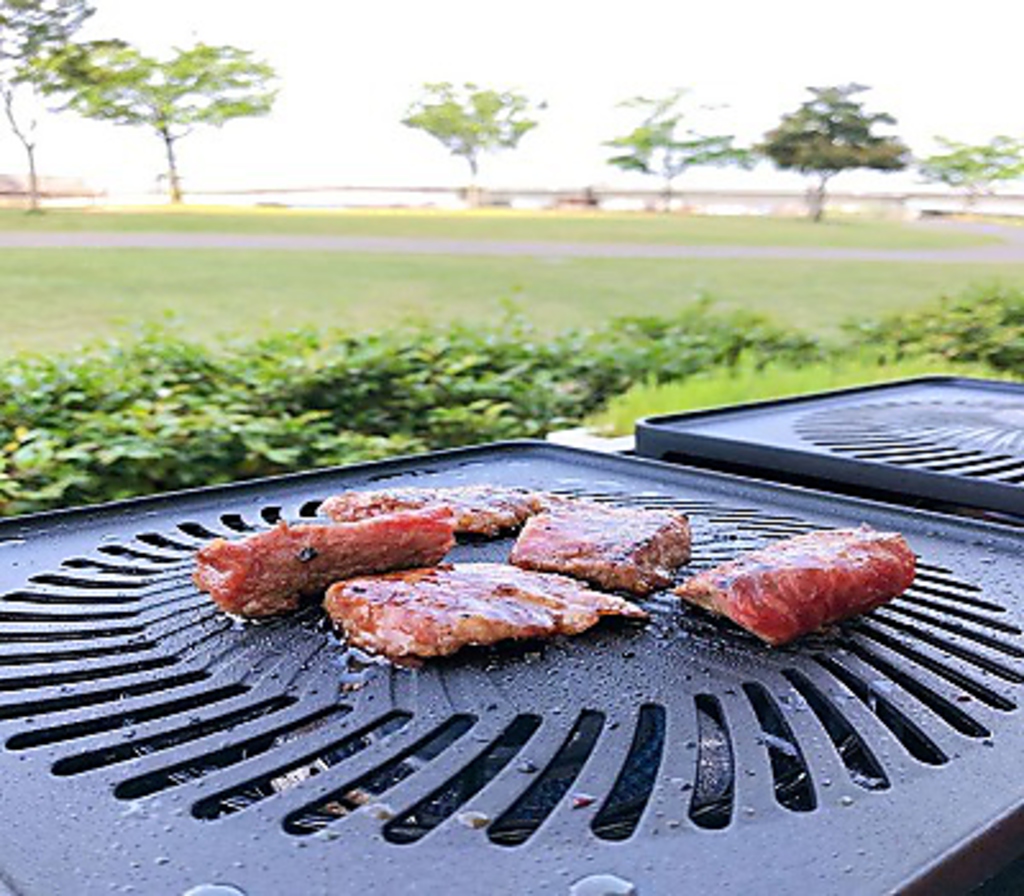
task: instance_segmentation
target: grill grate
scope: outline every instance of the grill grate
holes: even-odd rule
[[[0,581],[0,759],[5,769],[0,812],[15,820],[0,869],[17,892],[109,892],[110,887],[178,893],[200,884],[229,883],[250,894],[279,892],[301,878],[307,892],[326,891],[357,862],[365,884],[396,892],[448,892],[455,859],[468,859],[466,888],[471,892],[552,891],[594,872],[624,875],[645,891],[662,892],[684,866],[722,884],[771,886],[776,893],[804,889],[809,872],[840,888],[880,892],[939,872],[947,885],[965,871],[946,851],[948,842],[988,843],[1012,830],[995,822],[1024,795],[1024,782],[1014,770],[1021,740],[1018,687],[1024,681],[1020,538],[1004,530],[632,461],[526,444],[473,450],[5,523],[0,531],[6,562]],[[817,528],[860,523],[903,529],[921,557],[921,576],[905,596],[865,618],[788,648],[769,650],[747,634],[662,595],[647,600],[651,625],[608,624],[578,639],[477,650],[417,669],[390,668],[338,643],[315,606],[293,618],[243,625],[221,616],[189,582],[192,554],[210,538],[267,528],[279,519],[313,518],[320,501],[337,488],[371,485],[382,474],[401,482],[501,482],[548,488],[627,506],[678,507],[691,515],[695,558],[682,577],[770,541]],[[452,555],[461,561],[505,559],[511,539],[460,543]],[[99,826],[111,832],[112,848],[85,861],[80,854]],[[912,848],[889,839],[913,822],[922,835]],[[1009,857],[991,846],[993,864]]]
[[[675,459],[733,469],[767,472],[777,478],[790,477],[832,488],[839,486],[908,499],[921,498],[953,505],[1011,514],[1024,523],[1024,384],[930,376],[921,379],[701,412],[650,418],[637,424],[637,450],[642,456]]]

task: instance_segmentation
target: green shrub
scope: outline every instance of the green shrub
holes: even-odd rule
[[[897,361],[913,357],[933,357],[954,363],[982,363],[1018,377],[1024,377],[1024,291],[994,285],[975,288],[955,297],[943,297],[935,305],[912,312],[893,315],[877,321],[864,321],[849,325],[846,330],[852,345],[875,353],[880,357]]]
[[[490,328],[394,329],[356,339],[343,333],[289,332],[211,350],[161,330],[148,330],[132,342],[95,344],[71,356],[20,356],[0,364],[0,513],[9,514],[112,499],[418,451],[510,438],[542,436],[552,429],[575,424],[633,384],[653,378],[664,383],[745,360],[757,367],[773,359],[801,363],[823,354],[815,340],[783,331],[750,314],[717,314],[704,303],[673,319],[635,318],[541,339],[526,323],[512,316]]]

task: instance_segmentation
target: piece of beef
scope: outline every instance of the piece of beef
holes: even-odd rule
[[[364,492],[352,491],[330,497],[320,506],[320,512],[337,521],[354,521],[400,510],[434,507],[449,507],[456,517],[455,532],[494,536],[505,530],[518,527],[529,517],[541,511],[551,503],[566,500],[542,493],[518,488],[486,485],[428,488],[408,487]]]
[[[901,534],[876,531],[866,528],[814,532],[780,541],[694,576],[674,591],[682,598],[728,618],[770,644],[781,645],[824,626],[870,610],[901,594],[914,582],[916,557]]]
[[[430,565],[439,562],[454,544],[452,515],[447,511],[435,509],[391,514],[349,524],[279,524],[272,529],[237,540],[216,539],[198,550],[193,580],[199,589],[210,593],[218,605],[227,612],[248,617],[266,616],[294,610],[303,596],[323,592],[330,583],[356,575]]]
[[[605,589],[622,590],[641,596],[671,585],[673,571],[690,559],[690,529],[687,517],[680,512],[616,507],[587,502],[564,503],[530,519],[524,527],[512,550],[509,562],[522,568],[561,573],[585,580]]]
[[[648,614],[623,599],[598,592],[565,576],[525,571],[505,564],[477,563],[453,565],[356,578],[329,587],[324,607],[350,643],[393,659],[450,655],[466,645],[486,645],[509,639],[549,637],[558,634],[577,634],[596,624],[602,615],[615,615],[646,619]]]

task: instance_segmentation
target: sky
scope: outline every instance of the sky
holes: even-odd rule
[[[186,190],[352,185],[459,186],[467,181],[467,168],[430,137],[399,124],[424,82],[444,80],[515,89],[548,104],[536,129],[512,152],[486,157],[481,164],[481,184],[494,187],[654,186],[608,166],[602,142],[632,129],[637,115],[616,105],[633,95],[663,96],[677,86],[688,86],[697,102],[728,104],[717,115],[718,130],[753,142],[807,97],[805,87],[858,82],[873,88],[862,96],[869,111],[888,111],[898,119],[897,133],[921,156],[935,149],[934,135],[980,143],[1001,132],[1024,137],[1023,4],[998,0],[965,3],[894,0],[838,4],[800,0],[707,2],[650,0],[630,4],[572,0],[524,0],[500,4],[446,0],[375,0],[297,0],[273,4],[242,0],[92,0],[97,10],[83,38],[119,37],[156,56],[201,41],[247,48],[271,63],[279,74],[279,94],[272,115],[196,132],[179,144],[179,159]],[[40,173],[83,178],[96,188],[118,191],[153,190],[164,167],[162,144],[152,132],[61,115],[43,115],[38,132]],[[778,174],[766,164],[751,172],[694,170],[679,186],[800,187],[799,176]],[[835,189],[906,189],[919,181],[911,175],[844,174]],[[14,137],[0,130],[0,172],[22,172],[24,160]]]

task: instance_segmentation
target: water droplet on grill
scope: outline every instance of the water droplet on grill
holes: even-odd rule
[[[570,886],[570,896],[634,896],[637,892],[636,886],[632,882],[615,875],[607,874],[594,874],[580,879]]]
[[[180,896],[248,896],[244,891],[232,885],[226,884],[200,884],[183,892]]]
[[[477,829],[485,827],[490,821],[490,817],[481,812],[471,811],[467,811],[456,814],[455,818],[458,823],[470,828]]]

